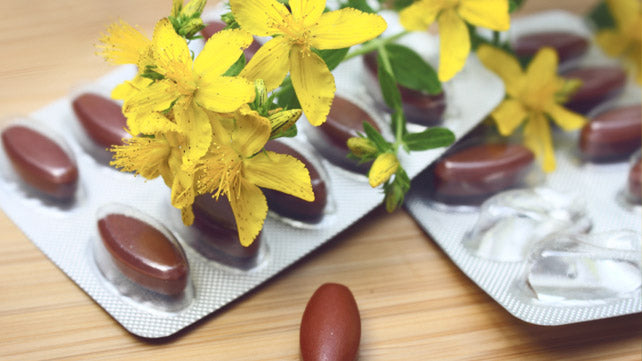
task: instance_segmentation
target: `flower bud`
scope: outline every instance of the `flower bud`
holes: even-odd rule
[[[347,145],[353,154],[360,158],[370,158],[376,156],[378,151],[374,143],[370,140],[366,138],[358,137],[353,137],[348,139]]]
[[[275,138],[282,134],[294,125],[300,117],[302,113],[302,109],[292,109],[290,110],[280,111],[273,114],[268,117],[271,123],[272,130],[271,133],[271,138]]]
[[[368,177],[369,179],[369,184],[374,188],[380,185],[388,180],[396,172],[399,167],[399,162],[395,154],[389,153],[383,153],[378,156],[375,160],[370,169]]]

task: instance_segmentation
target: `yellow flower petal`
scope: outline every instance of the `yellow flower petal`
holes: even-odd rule
[[[128,126],[133,134],[138,134],[140,133],[149,135],[150,134],[173,132],[178,132],[179,128],[177,124],[171,121],[161,113],[157,112],[142,114],[138,117],[132,117],[132,121],[128,121]]]
[[[523,73],[520,65],[514,57],[499,49],[488,45],[481,45],[477,51],[477,55],[484,66],[499,76],[503,80],[506,89],[506,93],[513,97],[517,97],[521,91],[523,84]]]
[[[137,75],[130,81],[126,81],[116,86],[112,91],[111,96],[113,99],[122,100],[128,99],[140,91],[144,88],[150,85],[153,81],[150,79]]]
[[[521,99],[534,109],[544,110],[553,104],[555,94],[564,83],[559,81],[557,74],[558,57],[556,51],[548,47],[539,50],[527,67],[524,88],[524,94],[529,98]]]
[[[101,44],[97,46],[101,55],[108,61],[115,64],[137,64],[142,53],[152,42],[148,39],[135,28],[123,21],[111,24],[108,28],[106,33],[100,39]]]
[[[311,33],[310,45],[315,48],[320,49],[336,49],[343,48],[362,43],[378,36],[386,29],[387,24],[381,16],[374,14],[368,14],[352,8],[346,8],[322,14],[317,23],[309,28]]]
[[[245,176],[248,181],[260,187],[267,188],[283,192],[308,201],[314,201],[314,195],[308,170],[302,162],[295,158],[288,155],[268,151],[257,154],[255,157],[244,160],[245,168]]]
[[[174,207],[181,209],[191,205],[194,201],[195,195],[194,186],[194,182],[193,173],[188,171],[178,171],[174,177],[174,181],[172,185],[171,198],[171,202]]]
[[[618,28],[623,30],[627,30],[636,23],[639,19],[641,11],[640,10],[641,5],[639,0],[607,0],[606,2]]]
[[[203,49],[194,62],[194,71],[200,75],[211,73],[218,75],[225,73],[240,57],[244,49],[248,47],[253,42],[253,37],[246,31],[239,29],[234,29],[230,30],[226,30],[216,33],[208,40]]]
[[[126,140],[125,145],[112,147],[111,150],[114,154],[113,159],[109,164],[125,172],[134,172],[142,176],[147,179],[153,179],[161,175],[161,172],[169,171],[167,161],[171,151],[170,146],[164,138],[160,137],[153,138],[143,137],[133,137]]]
[[[370,186],[374,188],[380,185],[389,179],[397,170],[399,166],[399,162],[395,154],[389,153],[385,153],[378,156],[373,163],[371,167],[368,175],[369,181]]]
[[[524,129],[524,143],[534,153],[541,163],[542,169],[546,172],[552,172],[556,167],[556,163],[553,148],[552,140],[550,131],[550,127],[546,118],[543,113],[532,113],[529,117],[528,121]]]
[[[303,19],[304,26],[309,26],[318,20],[325,8],[326,2],[325,0],[292,0],[288,2],[291,9],[293,17],[298,20]]]
[[[599,31],[596,36],[596,40],[605,53],[611,56],[618,56],[622,54],[626,49],[628,42],[621,34],[615,31],[610,29]]]
[[[508,0],[461,0],[458,10],[460,16],[473,25],[479,26],[499,31],[505,31],[509,29],[510,25],[509,4]]]
[[[439,80],[444,82],[449,80],[464,67],[465,63],[470,51],[470,42],[468,29],[464,22],[459,16],[454,9],[443,10],[437,19],[439,28],[440,42],[440,55],[438,75]]]
[[[417,31],[426,30],[427,27],[434,22],[438,13],[443,9],[443,4],[428,0],[422,0],[414,3],[400,12],[400,21],[404,28],[410,31]]]
[[[555,122],[559,126],[566,131],[572,131],[580,128],[584,126],[587,121],[585,117],[577,113],[571,111],[558,104],[554,104],[554,105],[548,108],[547,112]]]
[[[491,113],[498,127],[498,129],[501,135],[506,136],[512,134],[517,127],[523,122],[527,115],[526,111],[520,102],[514,99],[506,99]]]
[[[227,194],[233,212],[235,217],[240,243],[246,247],[252,244],[254,240],[262,228],[268,209],[266,199],[261,190],[256,186],[245,180],[240,181],[239,189],[235,189],[231,190],[231,194]]]
[[[167,80],[161,80],[153,83],[147,87],[146,87],[128,99],[126,99],[123,108],[123,112],[127,117],[134,116],[138,114],[143,114],[155,112],[161,112],[169,109],[172,104],[180,95],[177,90],[174,82]]]
[[[191,166],[205,154],[209,148],[212,140],[212,130],[209,118],[201,108],[192,104],[176,104],[174,107],[174,114],[177,126],[180,130],[188,139],[188,146],[183,148],[182,162],[186,165]]]
[[[288,23],[286,19],[290,19],[292,15],[290,13],[284,5],[275,0],[230,0],[230,6],[236,20],[243,29],[257,36],[267,36],[279,33],[279,28],[286,27]]]
[[[223,77],[212,73],[208,73],[202,77],[199,83],[199,88],[195,93],[194,101],[203,107],[212,111],[225,113],[235,111],[243,104],[253,101],[255,94],[253,84],[241,77]]]
[[[263,79],[265,83],[266,88],[270,91],[276,88],[281,84],[288,72],[290,65],[289,57],[291,45],[285,37],[277,37],[270,40],[258,50],[239,75],[253,81],[259,79]]]
[[[155,27],[152,42],[152,47],[154,54],[155,64],[157,67],[155,71],[173,80],[178,80],[191,79],[191,62],[192,64],[191,54],[184,39],[176,33],[170,21],[166,17],[157,23]]]
[[[250,157],[261,151],[266,143],[269,139],[271,132],[271,125],[268,119],[261,116],[255,111],[249,110],[245,112],[241,111],[237,112],[236,119],[236,125],[232,134],[233,147],[244,157]]]
[[[183,208],[181,208],[181,217],[184,224],[188,226],[192,225],[194,221],[194,215],[192,207],[192,205],[190,205]]]
[[[322,59],[317,54],[294,46],[290,54],[291,72],[292,83],[298,99],[308,120],[312,125],[317,126],[325,122],[327,116],[330,110],[336,88],[333,76]]]

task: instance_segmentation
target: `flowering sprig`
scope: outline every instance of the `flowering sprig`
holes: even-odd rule
[[[401,149],[409,153],[450,145],[454,140],[453,132],[436,126],[414,133],[407,129],[399,85],[431,95],[442,93],[441,81],[447,81],[462,69],[470,51],[485,43],[510,48],[500,42],[498,31],[507,29],[510,24],[509,13],[522,3],[517,0],[440,0],[396,1],[405,30],[387,37],[380,36],[388,24],[377,14],[389,1],[344,0],[336,11],[327,11],[324,0],[230,0],[230,13],[221,16],[228,26],[208,40],[197,57],[186,46],[204,26],[201,16],[206,0],[192,0],[186,4],[179,0],[174,0],[170,15],[156,24],[152,39],[148,39],[137,30],[123,22],[112,25],[101,39],[100,52],[108,61],[118,64],[134,64],[139,68],[136,76],[113,89],[112,97],[123,100],[123,108],[131,138],[122,146],[113,147],[115,167],[150,179],[161,176],[171,191],[171,204],[181,210],[184,224],[193,223],[192,205],[197,194],[228,198],[235,217],[240,241],[245,246],[251,244],[261,228],[267,213],[267,202],[260,188],[270,188],[310,201],[314,199],[309,174],[301,162],[290,156],[264,150],[267,140],[296,134],[296,123],[303,113],[315,127],[326,121],[335,93],[335,82],[331,71],[345,60],[376,51],[379,83],[385,102],[392,112],[390,124],[393,140],[387,140],[373,127],[364,122],[364,134],[348,140],[351,156],[362,162],[373,162],[368,175],[370,186],[384,188],[386,208],[391,211],[399,207],[410,187],[410,180],[399,157]],[[556,60],[548,50],[537,56],[525,74],[507,54],[496,55],[494,49],[482,46],[479,55],[490,68],[498,72],[507,85],[507,98],[493,114],[502,134],[509,134],[524,120],[526,143],[541,157],[546,170],[551,170],[551,146],[547,117],[554,119],[565,129],[575,129],[585,121],[558,106],[572,89],[574,82],[564,82],[555,75]],[[440,35],[440,66],[437,72],[411,48],[394,43],[411,31],[425,31],[434,20],[438,23]],[[271,37],[247,63],[242,51],[252,43],[252,35]],[[495,29],[494,37],[490,41],[476,34],[476,26]],[[485,60],[493,55],[505,60],[501,69]]]

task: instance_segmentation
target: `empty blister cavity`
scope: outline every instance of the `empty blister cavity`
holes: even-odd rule
[[[306,167],[310,176],[314,200],[309,202],[288,194],[269,189],[262,189],[267,200],[270,214],[276,214],[276,218],[296,227],[306,227],[323,225],[328,226],[327,222],[323,222],[328,215],[333,213],[335,206],[331,194],[330,180],[322,164],[312,152],[306,149],[304,145],[292,139],[281,139],[268,142],[265,147],[266,150],[291,156],[302,162]]]
[[[547,188],[513,190],[502,192],[489,199],[482,205],[478,219],[472,230],[465,236],[464,245],[474,256],[495,261],[506,262],[518,262],[526,259],[532,247],[547,237],[558,232],[580,233],[589,231],[591,227],[591,222],[586,213],[585,204],[578,195],[563,194]]]
[[[530,256],[526,281],[539,300],[548,303],[557,303],[592,302],[630,296],[633,292],[639,292],[642,281],[642,275],[640,267],[640,233],[632,231],[613,231],[595,234],[559,234],[551,237],[537,247]]]
[[[74,120],[71,127],[79,143],[85,152],[91,156],[99,163],[103,165],[108,166],[112,158],[112,154],[108,149],[113,146],[124,145],[124,140],[131,137],[126,130],[126,119],[122,112],[120,104],[113,100],[94,92],[83,92],[74,97],[71,104],[74,114]]]
[[[36,198],[46,205],[66,209],[74,207],[78,204],[82,197],[79,177],[79,169],[71,148],[66,143],[63,138],[45,126],[33,124],[26,120],[9,125],[3,129],[0,136],[3,154],[0,163],[3,178],[6,182],[16,185],[25,198]]]
[[[97,234],[94,238],[93,250],[96,263],[102,275],[118,292],[138,304],[145,307],[149,306],[157,310],[172,312],[187,307],[192,300],[194,292],[190,275],[189,262],[182,247],[173,235],[156,220],[133,208],[122,205],[109,205],[101,208],[97,215]]]

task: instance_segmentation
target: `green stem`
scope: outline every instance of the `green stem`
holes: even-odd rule
[[[344,57],[343,61],[350,59],[354,57],[369,53],[380,48],[387,44],[396,40],[410,33],[411,32],[405,31],[401,32],[386,38],[378,38],[365,43],[359,48],[349,53]]]
[[[393,119],[395,127],[395,142],[393,146],[396,153],[401,143],[405,127],[403,120],[403,110],[400,105],[396,105],[394,109]],[[390,74],[394,74],[388,56],[387,51],[385,48],[385,43],[379,43],[377,50],[380,54],[384,64],[381,64],[384,68],[386,72]]]

